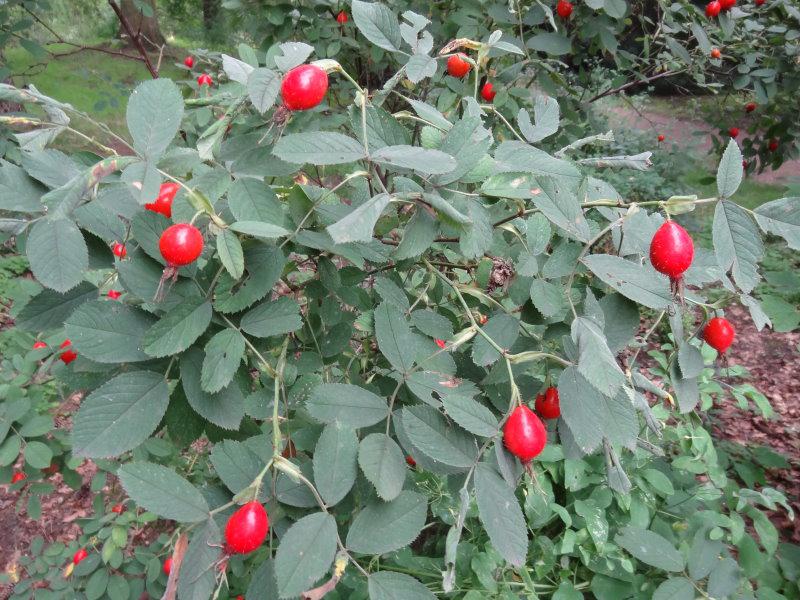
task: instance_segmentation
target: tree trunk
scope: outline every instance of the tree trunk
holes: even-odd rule
[[[143,44],[151,50],[153,45],[159,46],[165,43],[165,39],[161,33],[157,18],[156,7],[156,0],[121,0],[120,5],[121,11],[125,16],[133,32],[139,34],[142,39]],[[137,5],[142,3],[147,4],[151,7],[152,16],[145,16]],[[128,35],[124,28],[120,28],[120,37]]]
[[[211,31],[213,28],[220,9],[220,0],[203,0],[202,2],[203,20],[205,31]]]

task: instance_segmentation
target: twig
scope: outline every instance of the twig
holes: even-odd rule
[[[126,17],[115,0],[108,0],[108,3],[117,16],[122,26],[130,38],[132,42],[141,56],[149,72],[154,79],[158,79],[158,71],[152,63],[142,43],[139,35],[134,33]]]

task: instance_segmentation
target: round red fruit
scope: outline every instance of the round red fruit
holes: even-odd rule
[[[740,132],[739,128],[735,127],[731,127],[729,130],[729,134],[731,138],[737,138]]]
[[[720,59],[721,57],[721,51],[717,48],[713,48],[710,53],[711,58],[714,59]]]
[[[650,248],[650,260],[655,269],[675,280],[680,278],[684,272],[688,269],[692,262],[694,254],[694,247],[692,239],[686,230],[675,222],[670,220],[663,223],[652,238]]]
[[[751,113],[757,109],[757,104],[754,102],[750,102],[745,105],[745,109],[747,113]]]
[[[164,573],[168,576],[170,575],[173,560],[171,556],[164,561],[163,566],[162,568]]]
[[[664,142],[665,140],[665,135],[661,134],[659,134],[657,140],[658,138],[658,142]]]
[[[748,162],[746,159],[742,161],[742,166],[745,170],[748,166]]]
[[[111,512],[115,513],[116,514],[120,514],[124,512],[125,508],[123,504],[116,504],[111,508]]]
[[[73,556],[73,565],[77,565],[84,560],[88,555],[88,551],[84,548],[80,548]]]
[[[735,6],[736,2],[736,0],[719,0],[720,6],[723,11],[727,11],[731,9]]]
[[[112,249],[112,253],[120,259],[124,259],[127,255],[127,251],[125,245],[119,242],[114,242]]]
[[[756,7],[757,6],[762,6],[765,2],[767,0],[755,0]]]
[[[192,56],[186,56],[183,62],[183,63],[186,67],[190,69],[192,68],[194,64],[194,60]]]
[[[471,69],[471,64],[466,60],[466,55],[462,53],[458,53],[449,57],[447,63],[447,70],[449,75],[458,78],[464,77]]]
[[[201,232],[191,224],[180,223],[169,226],[162,234],[159,241],[159,248],[162,256],[169,266],[178,267],[187,265],[195,261],[203,251],[203,238]]]
[[[713,18],[718,16],[722,8],[721,3],[717,0],[713,0],[707,4],[705,10],[706,17]]]
[[[405,458],[407,464],[411,467],[416,467],[416,463],[417,464],[415,460],[411,455],[407,455]]]
[[[121,292],[120,292],[116,290],[112,289],[107,292],[107,295],[110,299],[115,300],[119,299],[121,296]]]
[[[14,484],[24,480],[28,477],[26,475],[24,472],[18,471],[13,474],[11,479],[11,483]]]
[[[342,25],[348,22],[348,17],[347,13],[343,10],[337,14],[336,19],[337,22]]]
[[[209,87],[213,85],[213,80],[211,76],[205,73],[204,73],[197,77],[197,84],[201,87],[205,85]]]
[[[444,349],[446,347],[446,343],[444,340],[440,339],[436,339],[434,340],[436,344],[440,349]]]
[[[779,144],[778,140],[772,138],[769,142],[768,147],[769,151],[774,152],[779,148]]]
[[[496,95],[496,93],[493,88],[493,84],[487,81],[481,89],[481,95],[483,99],[487,102],[492,102]]]
[[[40,349],[47,348],[47,344],[40,340],[34,343],[33,348],[35,350]]]
[[[171,217],[171,206],[174,198],[180,188],[179,184],[172,182],[168,182],[161,185],[159,190],[159,194],[154,202],[145,204],[145,209],[154,212],[159,213],[170,219]]]
[[[74,350],[68,349],[61,354],[60,358],[64,364],[69,364],[77,358],[77,354]],[[60,348],[71,348],[71,341],[67,338],[60,346]]]
[[[514,410],[504,426],[503,436],[505,445],[510,452],[520,459],[523,463],[527,463],[541,453],[547,442],[546,430],[541,420],[526,406],[518,406]]]
[[[298,111],[311,109],[319,105],[324,98],[328,88],[328,76],[325,70],[314,64],[304,64],[290,70],[284,77],[281,84],[281,95],[283,99],[284,106],[291,111]]]
[[[265,508],[257,501],[251,501],[241,507],[231,516],[226,525],[225,534],[228,549],[231,553],[244,554],[251,552],[260,546],[266,537],[269,527],[269,520]]]
[[[556,6],[556,11],[559,17],[563,19],[568,19],[571,15],[573,11],[573,7],[572,3],[566,0],[559,0]]]
[[[711,346],[720,353],[725,353],[733,342],[735,336],[735,332],[734,328],[730,322],[724,318],[720,317],[714,317],[706,325],[703,331],[703,339]]]
[[[536,399],[535,406],[536,412],[544,418],[547,419],[555,419],[560,417],[560,408],[559,397],[557,388],[551,386],[546,389],[545,394],[539,394]]]
[[[487,316],[483,314],[479,314],[477,320],[480,325],[484,325],[488,322],[488,318]]]

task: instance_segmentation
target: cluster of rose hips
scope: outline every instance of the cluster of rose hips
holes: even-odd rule
[[[547,439],[547,431],[541,419],[530,408],[523,404],[516,407],[512,412],[505,424],[503,430],[503,438],[506,448],[524,464],[528,464],[534,458],[540,454],[546,445]],[[560,417],[560,407],[558,391],[555,387],[549,386],[544,392],[538,395],[535,401],[535,409],[543,419],[556,419]]]
[[[449,57],[447,63],[447,71],[450,76],[460,79],[467,75],[471,69],[471,64],[467,61],[465,53],[457,53]],[[496,95],[492,82],[485,82],[481,89],[481,97],[487,102],[492,102]]]

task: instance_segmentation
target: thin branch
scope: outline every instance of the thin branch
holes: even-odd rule
[[[126,32],[142,58],[149,72],[154,79],[158,79],[158,71],[152,63],[142,43],[139,35],[134,33],[128,20],[115,0],[108,0],[108,3],[117,16],[123,28]]]

